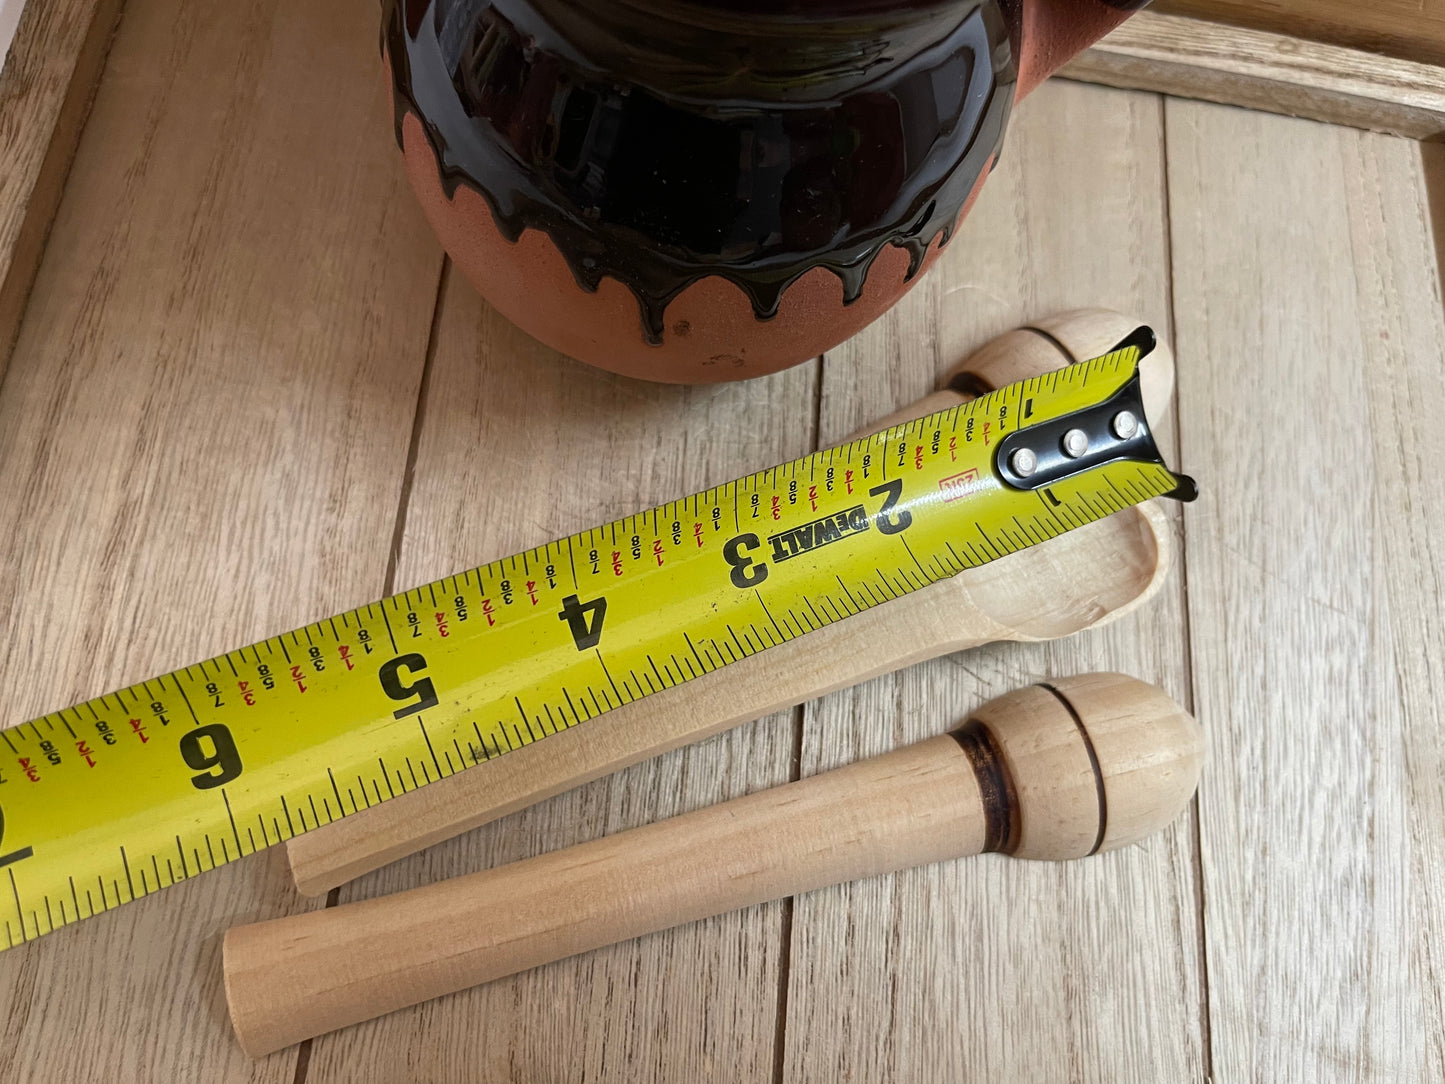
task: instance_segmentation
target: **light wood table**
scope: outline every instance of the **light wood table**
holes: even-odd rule
[[[0,956],[0,1081],[195,1080],[290,1084],[500,1081],[1420,1081],[1445,1079],[1445,538],[1445,333],[1430,216],[1445,173],[1438,148],[1328,125],[1073,83],[1048,84],[1019,110],[997,173],[943,261],[889,316],[828,356],[768,379],[711,389],[646,386],[596,373],[545,350],[492,313],[446,265],[405,185],[390,133],[373,16],[347,2],[127,2],[0,392],[0,683],[6,724],[824,445],[917,398],[973,346],[1026,319],[1085,304],[1135,311],[1176,344],[1180,396],[1170,458],[1200,479],[1204,496],[1179,519],[1184,562],[1161,599],[1118,625],[1062,643],[977,650],[874,681],[605,779],[365,878],[342,897],[396,889],[596,836],[880,752],[1021,683],[1085,670],[1116,669],[1159,683],[1194,709],[1207,731],[1211,758],[1194,815],[1147,845],[1068,866],[976,859],[829,890],[597,951],[249,1063],[231,1039],[220,984],[220,935],[228,925],[303,909],[276,849]]]

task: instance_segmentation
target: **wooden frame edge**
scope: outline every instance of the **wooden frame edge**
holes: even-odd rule
[[[1197,19],[1142,12],[1060,69],[1063,78],[1223,103],[1426,140],[1445,139],[1445,68],[1257,30],[1248,30]]]
[[[6,371],[45,246],[123,7],[123,0],[62,0],[49,4],[32,1],[24,9],[0,76],[0,132],[6,133],[15,170],[0,176],[0,380]]]

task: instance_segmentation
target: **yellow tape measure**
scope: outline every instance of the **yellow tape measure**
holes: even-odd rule
[[[1193,484],[1161,464],[1139,400],[1137,362],[1154,340],[1142,329],[1109,355],[1000,390],[962,405],[412,590],[0,732],[0,914],[8,947],[124,903],[602,714],[893,598],[1159,495],[1192,496]]]

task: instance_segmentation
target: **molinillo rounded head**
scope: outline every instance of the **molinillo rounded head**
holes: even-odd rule
[[[297,885],[304,894],[319,894],[372,869],[613,771],[762,716],[923,660],[998,640],[1035,641],[1065,636],[1117,619],[1145,603],[1161,585],[1173,560],[1171,525],[1151,501],[994,562],[983,565],[692,680],[617,708],[603,717],[351,815],[288,841],[288,851]],[[937,391],[863,430],[859,436],[966,402],[968,398],[1108,351],[1142,323],[1136,318],[1101,309],[1082,309],[1057,315],[1002,334],[963,360]],[[1140,365],[1146,415],[1158,420],[1168,408],[1173,376],[1172,355],[1162,340]]]
[[[980,707],[954,736],[966,748],[980,778],[990,780],[984,796],[990,815],[992,850],[1023,858],[1061,860],[1086,856],[1135,843],[1172,822],[1194,793],[1203,759],[1202,733],[1196,721],[1159,688],[1120,674],[1096,673],[1033,685],[998,698]]]
[[[255,1057],[337,1028],[584,951],[777,898],[908,867],[992,851],[1025,858],[1070,860],[1134,842],[1167,825],[1182,811],[1196,787],[1204,751],[1195,720],[1160,690],[1121,674],[1094,674],[1022,689],[984,705],[957,731],[812,777],[602,839],[398,894],[231,929],[223,942],[226,989],[233,1025],[243,1048]]]

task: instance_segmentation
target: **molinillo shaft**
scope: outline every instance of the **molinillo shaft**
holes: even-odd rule
[[[1062,637],[1114,620],[1145,602],[1162,582],[1173,560],[1169,525],[1154,502],[1147,502],[994,562],[989,563],[690,681],[615,709],[594,722],[568,730],[290,840],[287,849],[298,889],[316,895],[389,862],[609,773],[773,712],[929,658],[998,640],[1033,641]],[[1107,352],[1140,323],[1118,313],[1095,309],[1070,312],[1003,334],[974,353],[953,372],[943,389],[868,427],[868,433],[954,405],[989,390]],[[1146,413],[1157,419],[1166,412],[1172,387],[1172,356],[1163,342],[1140,364]]]
[[[812,777],[601,839],[398,894],[231,929],[223,941],[225,981],[232,1022],[242,1046],[253,1057],[404,1007],[585,951],[759,903],[851,880],[984,852],[1034,859],[1070,860],[1134,843],[1170,823],[1185,806],[1196,787],[1204,751],[1199,726],[1173,700],[1153,686],[1119,674],[1092,674],[1025,688],[987,703],[954,732]]]

